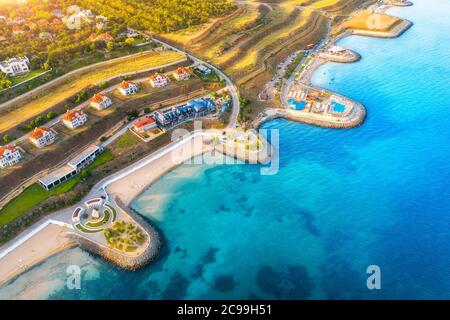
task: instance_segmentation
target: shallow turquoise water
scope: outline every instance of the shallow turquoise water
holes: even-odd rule
[[[260,167],[244,165],[206,166],[183,165],[165,176],[132,204],[164,233],[165,243],[161,258],[153,265],[134,273],[122,271],[78,249],[70,250],[47,260],[0,290],[0,297],[7,298],[155,299],[168,298],[311,298],[450,298],[450,165],[450,90],[450,46],[449,31],[450,2],[442,0],[422,1],[410,8],[392,9],[391,13],[407,17],[415,23],[414,27],[398,39],[346,38],[339,44],[362,53],[363,60],[354,64],[326,64],[315,74],[314,83],[336,91],[362,102],[368,108],[368,119],[361,128],[343,131],[323,129],[281,120],[270,121],[264,128],[280,130],[280,171],[274,176],[260,176]],[[82,290],[71,291],[65,288],[65,269],[72,264],[79,264],[83,271]],[[373,264],[379,265],[382,273],[382,290],[370,292],[366,287],[366,267]]]

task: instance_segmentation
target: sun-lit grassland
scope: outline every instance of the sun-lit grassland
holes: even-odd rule
[[[260,16],[258,11],[259,3],[248,2],[240,5],[236,12],[235,12],[224,18],[215,19],[205,24],[166,34],[162,34],[162,36],[175,42],[181,45],[197,44],[197,40],[204,34],[207,33],[200,45],[203,47],[205,42],[212,38],[219,40],[219,37],[211,37],[217,34],[225,36],[236,31],[242,30],[247,26],[255,23],[259,16]],[[209,53],[213,50],[207,50],[209,51],[204,53]],[[217,27],[212,30],[209,30],[215,26]]]
[[[147,52],[140,55],[111,62],[101,66],[79,71],[59,85],[49,90],[45,90],[37,97],[28,101],[21,107],[11,112],[0,115],[0,131],[5,131],[14,127],[22,122],[43,112],[70,97],[86,87],[100,82],[106,79],[122,74],[164,65],[185,58],[182,54],[172,51],[165,51],[161,52]]]
[[[308,9],[304,9],[296,15],[295,19],[291,21],[284,27],[274,32],[269,34],[256,44],[252,48],[241,60],[230,69],[233,71],[242,70],[256,66],[259,61],[260,55],[264,50],[266,48],[278,42],[282,42],[283,40],[287,40],[297,32],[304,28],[309,21],[310,23],[310,18],[312,11]],[[289,16],[292,12],[292,8],[288,6],[283,14]]]
[[[48,191],[47,191],[37,183],[35,183],[26,189],[18,196],[8,203],[5,207],[0,210],[0,227],[2,227],[16,219],[51,197],[66,193],[72,190],[81,180],[81,175],[79,174],[60,185]],[[113,156],[110,151],[106,150],[94,160],[94,162],[84,169],[88,171],[107,163],[112,160]]]
[[[370,12],[366,10],[361,10],[350,16],[348,20],[342,23],[342,27],[348,29],[362,30],[383,31],[388,31],[403,21],[403,19],[392,16],[384,14],[375,14]]]

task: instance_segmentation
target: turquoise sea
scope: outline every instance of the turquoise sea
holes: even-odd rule
[[[362,127],[350,130],[329,130],[282,120],[271,121],[263,126],[267,129],[280,129],[280,169],[277,175],[261,176],[259,166],[243,165],[204,166],[182,165],[163,177],[132,204],[164,234],[165,244],[159,261],[138,272],[126,272],[78,249],[69,250],[47,260],[0,289],[1,298],[100,299],[219,299],[223,298],[302,299],[337,299],[450,298],[450,33],[450,2],[446,0],[416,0],[413,7],[391,9],[390,13],[411,19],[415,26],[398,39],[378,39],[352,36],[339,43],[362,54],[362,60],[354,64],[326,64],[316,72],[313,82],[358,100],[368,108],[368,118]],[[66,267],[75,264],[82,267],[81,290],[69,290],[65,287]],[[368,291],[366,267],[377,264],[381,269],[381,290]]]

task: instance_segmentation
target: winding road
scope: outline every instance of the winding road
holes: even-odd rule
[[[229,122],[227,129],[233,128],[237,126],[237,121],[240,110],[240,103],[238,89],[229,77],[223,72],[220,69],[209,63],[196,57],[189,53],[173,46],[161,40],[153,38],[153,42],[154,41],[164,46],[180,53],[184,54],[192,60],[196,64],[202,64],[210,68],[215,71],[218,75],[226,81],[233,103],[232,110]]]

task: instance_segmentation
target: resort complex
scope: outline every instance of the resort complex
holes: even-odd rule
[[[410,165],[420,180],[429,166],[441,166],[441,157],[405,164],[402,154],[386,158],[386,168],[371,148],[375,145],[383,156],[398,148],[398,138],[417,117],[404,103],[395,103],[401,94],[414,95],[402,73],[383,79],[373,71],[389,72],[395,69],[394,56],[404,47],[413,52],[412,37],[401,38],[402,46],[383,48],[395,41],[366,38],[397,38],[414,25],[407,19],[397,17],[404,9],[409,20],[417,11],[412,2],[400,0],[321,0],[239,1],[217,0],[165,1],[79,1],[72,15],[66,14],[67,4],[54,0],[42,2],[30,0],[0,6],[0,44],[6,46],[0,57],[0,292],[28,281],[19,280],[21,273],[49,268],[63,260],[58,267],[79,264],[86,291],[65,291],[72,298],[87,298],[102,279],[102,298],[165,299],[225,299],[236,296],[241,299],[304,299],[379,298],[378,294],[359,293],[365,289],[366,261],[375,264],[396,252],[390,244],[369,256],[363,249],[383,236],[396,243],[407,242],[412,227],[392,212],[409,212],[412,220],[427,223],[423,213],[430,197],[445,183],[439,181],[417,201],[406,197],[392,200],[377,190],[385,188],[389,196],[404,188],[415,194],[414,178],[390,178]],[[128,289],[107,284],[130,278],[127,271],[136,271]],[[428,74],[435,67],[414,56],[411,71],[421,63]],[[371,54],[390,57],[381,66]],[[429,132],[412,136],[417,140],[432,139]],[[406,154],[441,152],[435,147]],[[348,284],[355,292],[346,296],[340,291]],[[43,287],[62,283],[52,278]],[[432,240],[415,235],[418,243]],[[348,78],[353,66],[359,72]],[[53,290],[57,300],[62,291]],[[375,133],[385,139],[368,137]],[[378,213],[381,221],[372,221]]]

